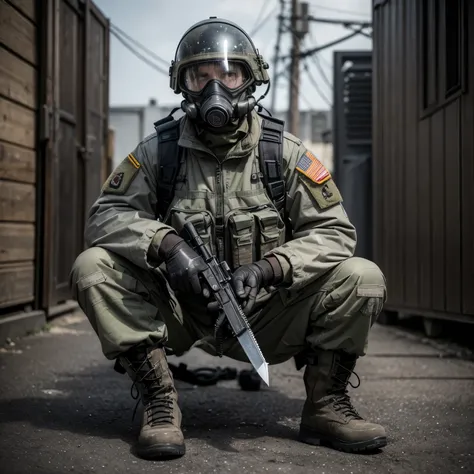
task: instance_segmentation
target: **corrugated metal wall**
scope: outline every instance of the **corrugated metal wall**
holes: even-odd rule
[[[411,313],[470,320],[474,312],[474,42],[474,2],[459,0],[375,0],[374,6],[373,28],[374,32],[373,146],[374,200],[374,232],[375,260],[381,266],[388,280],[387,308]]]

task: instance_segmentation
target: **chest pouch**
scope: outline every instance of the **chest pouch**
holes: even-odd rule
[[[178,233],[181,233],[185,223],[189,221],[192,223],[201,237],[205,245],[212,254],[215,254],[214,244],[213,246],[215,229],[213,217],[208,211],[190,211],[186,210],[172,209],[170,215],[168,224],[172,226]]]
[[[255,255],[255,221],[253,216],[250,212],[236,211],[229,216],[227,226],[228,244],[231,251],[232,267],[235,269],[240,266],[251,263],[253,262]]]
[[[284,243],[285,225],[279,213],[274,208],[267,208],[255,212],[254,215],[256,223],[256,259],[262,259],[268,252]]]

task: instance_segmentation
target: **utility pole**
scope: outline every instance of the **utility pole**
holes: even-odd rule
[[[308,3],[300,3],[299,0],[291,0],[291,32],[292,36],[291,59],[290,73],[289,96],[288,127],[290,133],[299,136],[299,98],[300,76],[300,47],[301,41],[308,30]]]
[[[280,0],[280,13],[278,17],[278,24],[277,39],[275,47],[275,53],[273,63],[273,76],[272,85],[271,108],[272,112],[275,112],[276,103],[277,83],[279,75],[278,68],[280,56],[281,39],[283,31],[284,13],[285,5],[284,0]]]

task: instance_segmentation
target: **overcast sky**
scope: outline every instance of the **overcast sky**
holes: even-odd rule
[[[250,33],[268,16],[268,20],[253,34],[254,43],[271,67],[270,72],[271,78],[273,73],[272,65],[277,32],[278,0],[93,0],[112,23],[169,63],[174,56],[176,45],[186,29],[195,23],[213,15],[233,21]],[[150,98],[156,98],[161,105],[180,104],[181,98],[170,89],[168,76],[156,71],[136,57],[113,36],[111,40],[110,99],[111,105],[145,105]],[[316,17],[350,20],[370,21],[372,0],[309,0],[311,14]],[[318,54],[319,60],[326,78],[332,83],[332,59],[334,51],[347,50],[368,50],[372,47],[370,38],[359,35],[336,46],[327,49]],[[348,30],[341,26],[318,23],[310,23],[310,32],[304,40],[303,49],[327,43],[348,34]],[[302,71],[300,110],[315,109],[328,109],[326,102],[321,97],[305,71]],[[312,76],[327,99],[332,102],[332,91],[313,61],[309,60],[308,65]],[[288,106],[288,80],[282,77],[279,81],[276,110],[286,110]],[[289,54],[290,36],[287,32],[282,39],[282,54]],[[157,65],[167,71],[168,65],[154,59]],[[271,92],[262,104],[270,106]],[[258,96],[264,91],[260,88],[257,92]]]

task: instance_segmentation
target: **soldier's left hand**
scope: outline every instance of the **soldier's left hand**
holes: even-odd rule
[[[239,267],[232,275],[232,283],[235,291],[238,297],[241,301],[242,308],[245,314],[249,314],[252,310],[255,304],[256,298],[261,288],[272,285],[274,281],[274,272],[272,267],[268,260],[264,259],[259,261]]]

